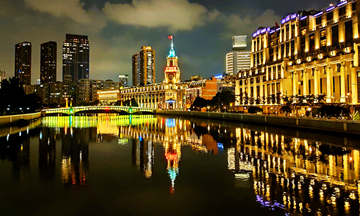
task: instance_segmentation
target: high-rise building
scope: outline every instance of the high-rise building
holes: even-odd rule
[[[140,56],[140,71],[141,69],[140,78],[141,79],[140,84],[143,86],[150,84],[154,84],[155,82],[155,50],[153,50],[151,46],[143,46],[141,47]]]
[[[106,80],[105,80],[104,84],[104,88],[105,90],[109,90],[118,89],[119,87],[119,83],[114,81],[110,79]]]
[[[49,104],[54,105],[65,105],[65,101],[63,97],[63,83],[61,82],[51,82],[49,85]]]
[[[233,56],[234,58],[234,53],[235,52],[231,51],[227,53],[226,52],[225,61],[225,73],[228,74],[233,74],[234,72],[234,63]]]
[[[140,85],[139,80],[140,82],[140,64],[139,66],[140,61],[140,57],[139,53],[137,53],[132,56],[132,85],[134,86],[138,86]]]
[[[233,42],[231,51],[226,53],[225,62],[225,73],[229,75],[236,74],[240,71],[249,70],[251,61],[250,58],[250,51],[247,50],[247,36],[245,35],[242,35],[238,36],[233,36],[232,39]]]
[[[90,102],[93,103],[99,100],[98,96],[98,92],[99,90],[103,90],[104,88],[104,81],[102,80],[90,80]]]
[[[243,50],[247,48],[247,35],[241,35],[237,36],[233,36],[232,39],[232,46],[233,50]]]
[[[15,77],[19,78],[21,83],[24,85],[31,85],[31,52],[32,46],[30,42],[22,42],[15,45]]]
[[[80,79],[77,84],[76,89],[77,89],[76,94],[76,104],[80,105],[81,104],[85,104],[90,102],[90,80],[88,79]]]
[[[48,83],[52,83],[56,82],[57,64],[57,43],[53,41],[51,41],[41,44],[41,49],[40,70],[40,83],[43,84]]]
[[[80,35],[66,34],[66,39],[63,45],[63,82],[76,82],[82,79],[89,79],[89,43],[88,36]]]
[[[227,53],[226,54],[225,64],[226,66],[225,70],[226,74],[233,75],[231,74],[236,74],[240,71],[250,70],[250,51],[248,51],[234,50]]]
[[[140,51],[139,53],[132,56],[132,62],[133,85],[136,86],[145,86],[149,84],[154,84],[156,76],[155,75],[155,50],[153,50],[151,46],[142,46]]]

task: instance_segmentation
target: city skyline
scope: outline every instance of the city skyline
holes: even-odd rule
[[[151,45],[158,53],[158,57],[156,72],[156,82],[163,79],[163,68],[165,64],[165,59],[159,57],[167,54],[166,40],[163,36],[173,32],[177,39],[178,50],[182,58],[181,65],[183,69],[184,79],[188,79],[192,74],[197,73],[205,77],[224,72],[223,57],[225,52],[231,49],[231,36],[239,34],[251,34],[256,26],[263,25],[272,25],[277,22],[290,11],[296,11],[300,9],[325,7],[328,1],[306,1],[294,4],[277,0],[275,6],[268,3],[263,4],[259,1],[248,2],[236,1],[230,1],[225,5],[210,0],[205,2],[189,2],[184,0],[173,2],[165,0],[152,0],[145,4],[142,0],[131,4],[111,3],[105,0],[99,1],[90,0],[82,1],[69,1],[69,12],[61,8],[57,10],[45,5],[43,0],[29,1],[16,0],[14,1],[1,3],[0,16],[4,22],[0,23],[3,28],[9,30],[0,37],[4,44],[0,54],[0,68],[6,71],[8,76],[13,69],[13,44],[23,41],[29,41],[33,44],[32,57],[32,84],[40,78],[40,44],[51,40],[57,42],[60,50],[66,33],[81,34],[88,35],[93,48],[90,57],[90,79],[116,79],[118,75],[128,73],[131,77],[131,56],[142,45]],[[115,17],[114,13],[128,7],[139,12],[143,9],[145,5],[157,16],[145,23],[146,17],[138,16],[138,23],[132,23],[128,15],[124,14],[125,17]],[[173,7],[172,14],[157,14],[157,8],[159,4]],[[58,52],[57,76],[60,81],[62,76],[61,56]],[[14,10],[23,14],[21,19],[11,19]],[[64,1],[55,1],[53,5],[62,4]],[[182,17],[194,17],[190,20]],[[206,52],[206,47],[212,52]],[[164,20],[169,15],[169,19]],[[32,26],[31,30],[28,26]]]

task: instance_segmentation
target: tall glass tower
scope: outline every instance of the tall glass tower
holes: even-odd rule
[[[66,39],[63,45],[63,82],[76,82],[82,79],[89,79],[89,43],[88,36],[80,35],[66,34]]]
[[[32,46],[30,42],[22,42],[15,45],[15,77],[19,78],[20,82],[24,85],[31,85],[31,54]]]
[[[56,82],[57,64],[57,43],[53,41],[50,41],[45,43],[41,44],[41,49],[40,70],[40,78],[41,84],[52,83]]]

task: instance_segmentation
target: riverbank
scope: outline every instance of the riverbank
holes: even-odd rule
[[[36,119],[41,117],[41,112],[36,112],[38,113],[21,114],[16,115],[12,115],[0,116],[0,126],[8,125],[22,120],[29,121]]]
[[[236,113],[220,113],[212,112],[178,111],[162,111],[158,110],[155,114],[176,116],[191,117],[213,119],[227,121],[232,121],[244,123],[257,124],[272,126],[289,127],[297,129],[311,129],[328,132],[334,132],[350,134],[360,135],[360,121],[340,120],[332,120],[316,119],[308,118],[288,117],[282,116],[264,115]]]

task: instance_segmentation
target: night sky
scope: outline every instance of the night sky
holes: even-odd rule
[[[231,48],[231,36],[239,34],[250,34],[260,26],[272,26],[288,13],[294,12],[304,9],[326,8],[331,1],[325,0],[193,0],[72,0],[0,0],[0,70],[5,70],[8,76],[14,76],[14,44],[23,41],[30,41],[32,45],[32,82],[35,83],[40,76],[40,44],[51,40],[58,41],[58,64],[57,79],[61,81],[62,77],[62,45],[66,33],[85,34],[89,36],[90,44],[90,79],[110,79],[117,80],[117,75],[121,73],[128,73],[131,78],[131,56],[139,50],[142,45],[151,45],[156,51],[157,83],[163,80],[163,69],[169,46],[167,35],[172,32],[175,36],[175,48],[178,55],[182,72],[182,79],[184,80],[195,74],[205,77],[224,72],[224,53]]]

